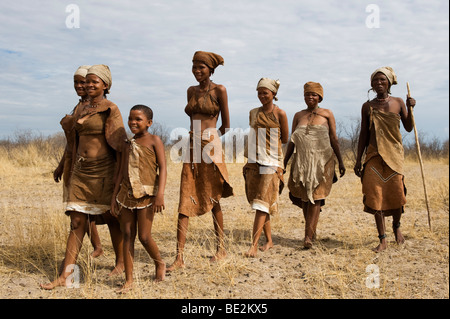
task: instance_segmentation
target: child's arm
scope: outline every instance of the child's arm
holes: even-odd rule
[[[153,136],[154,144],[153,146],[155,151],[156,156],[156,160],[159,167],[159,179],[158,190],[153,207],[153,212],[161,212],[165,209],[164,200],[164,194],[167,176],[167,169],[164,146],[161,140],[158,136]]]

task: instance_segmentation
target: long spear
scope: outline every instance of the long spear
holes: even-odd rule
[[[423,163],[420,148],[418,134],[414,118],[413,110],[412,106],[410,109],[412,121],[414,129],[415,135],[416,149],[421,169],[421,173],[422,177],[424,191],[426,204],[428,215],[428,222],[430,230],[431,230],[431,218],[430,214],[429,205],[425,180]],[[410,87],[408,82],[406,83],[407,87],[407,94],[408,98],[411,97],[410,92]]]

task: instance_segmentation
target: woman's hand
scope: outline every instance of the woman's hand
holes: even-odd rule
[[[359,177],[362,177],[362,166],[360,161],[358,161],[355,163],[354,170],[355,174]]]
[[[341,162],[340,164],[339,162],[339,167],[340,177],[343,177],[345,175],[346,169],[343,162]]]
[[[58,183],[61,179],[63,172],[63,166],[59,165],[55,170],[53,173],[53,177],[55,181],[56,182]]]
[[[407,97],[406,102],[407,107],[414,107],[416,105],[416,101],[415,99],[411,97]]]

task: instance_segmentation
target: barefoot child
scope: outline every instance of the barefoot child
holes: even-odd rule
[[[384,216],[393,216],[393,230],[397,243],[401,244],[405,241],[400,229],[400,221],[406,201],[406,189],[404,184],[403,167],[404,156],[400,126],[400,120],[406,131],[410,132],[413,128],[411,113],[411,108],[415,106],[415,100],[409,97],[405,103],[401,98],[389,96],[391,86],[397,84],[396,75],[391,67],[383,67],[374,71],[371,76],[371,89],[378,95],[373,99],[364,103],[362,109],[361,127],[358,145],[358,151],[354,170],[356,175],[361,178],[363,195],[364,211],[374,215],[377,227],[380,243],[373,251],[379,252],[387,248]],[[362,157],[365,152],[364,164],[362,166]]]
[[[283,187],[283,158],[282,145],[288,141],[289,131],[287,117],[285,112],[273,103],[280,84],[278,80],[277,81],[267,78],[261,78],[257,85],[258,97],[263,106],[252,109],[249,116],[249,122],[251,129],[249,136],[248,163],[244,166],[243,171],[245,182],[245,188],[248,201],[256,211],[253,228],[252,239],[252,246],[245,255],[248,257],[255,257],[257,253],[258,243],[260,237],[263,229],[266,237],[266,244],[260,249],[263,251],[270,249],[273,245],[271,234],[270,219],[270,214],[276,213],[278,208],[277,205],[279,192]]]
[[[112,211],[119,218],[122,232],[126,282],[118,292],[125,292],[132,288],[133,282],[133,268],[134,246],[137,230],[140,241],[155,263],[155,281],[163,281],[165,276],[165,266],[156,243],[152,237],[151,232],[154,214],[164,209],[164,193],[167,173],[165,155],[163,143],[159,137],[148,132],[148,128],[152,125],[153,112],[149,107],[142,105],[136,105],[130,110],[128,125],[134,136],[129,142],[122,160],[115,186],[112,203]]]

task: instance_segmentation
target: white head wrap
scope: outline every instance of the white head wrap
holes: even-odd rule
[[[257,90],[261,87],[269,89],[271,91],[276,95],[280,85],[280,81],[279,80],[275,80],[268,78],[261,78],[258,83],[256,90]],[[277,101],[278,100],[275,95],[274,99]]]
[[[397,84],[397,77],[394,71],[391,67],[387,66],[385,67],[381,67],[374,71],[371,76],[371,83],[372,81],[374,76],[379,72],[384,74],[387,78],[391,86]]]
[[[86,77],[88,69],[92,66],[89,65],[83,65],[81,66],[75,71],[74,76],[77,75],[79,75],[83,77]]]
[[[101,64],[99,65],[94,65],[89,68],[87,74],[93,74],[99,77],[105,83],[107,87],[107,92],[108,94],[112,85],[112,78],[110,70],[108,66],[106,65]]]

